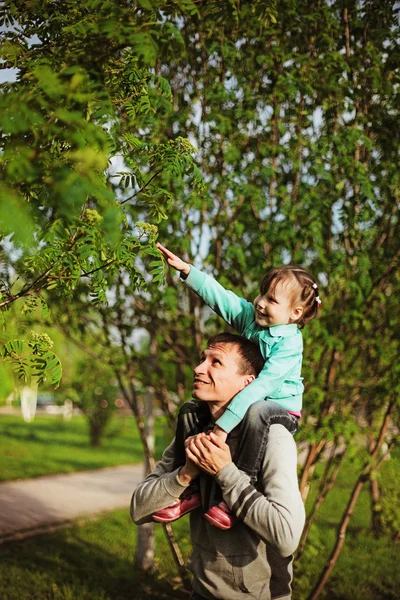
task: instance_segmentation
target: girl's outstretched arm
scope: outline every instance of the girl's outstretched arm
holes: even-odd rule
[[[190,264],[185,262],[176,255],[163,246],[157,241],[156,245],[158,249],[167,261],[168,265],[187,276],[190,271]]]

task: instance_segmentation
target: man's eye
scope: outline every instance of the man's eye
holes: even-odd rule
[[[215,364],[221,364],[219,360],[217,359],[216,359],[212,362]]]

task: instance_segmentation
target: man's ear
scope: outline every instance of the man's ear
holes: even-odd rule
[[[253,375],[246,375],[243,384],[244,382],[243,388],[241,389],[243,389],[253,381],[256,377]]]
[[[303,307],[301,306],[297,306],[293,308],[291,312],[291,321],[294,322],[298,321],[301,317],[304,311]]]

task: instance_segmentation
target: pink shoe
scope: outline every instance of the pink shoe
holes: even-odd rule
[[[198,492],[184,494],[176,501],[168,507],[156,512],[152,515],[153,521],[164,523],[173,522],[189,512],[201,506],[201,498]]]
[[[229,529],[235,525],[237,518],[230,510],[226,503],[222,501],[217,505],[210,508],[204,515],[205,519],[212,525],[218,528],[225,530]]]

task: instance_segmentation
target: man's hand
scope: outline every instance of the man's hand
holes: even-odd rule
[[[190,265],[171,252],[166,248],[157,242],[156,245],[159,250],[166,260],[169,266],[173,267],[173,268],[187,276],[190,271]]]
[[[192,437],[186,447],[186,457],[198,467],[209,474],[214,475],[220,471],[223,467],[232,462],[230,450],[228,445],[220,440],[212,431],[209,435],[202,433]]]

